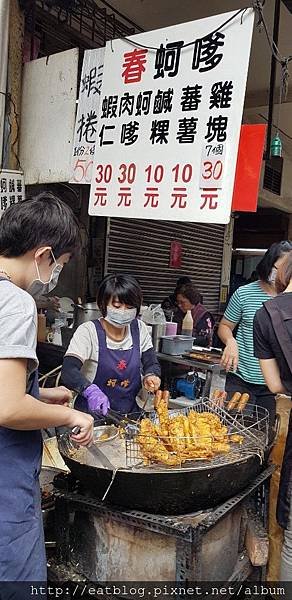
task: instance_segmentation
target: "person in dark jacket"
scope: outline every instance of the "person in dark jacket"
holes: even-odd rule
[[[177,291],[176,296],[176,300],[181,316],[178,322],[178,334],[181,334],[183,320],[188,310],[190,310],[193,318],[193,328],[194,344],[205,347],[211,345],[212,341],[214,325],[214,318],[201,302],[201,296],[197,289],[190,285],[183,285]]]
[[[261,309],[257,311],[254,321],[254,349],[255,355],[260,361],[260,365],[267,385],[271,392],[292,395],[292,250],[287,256],[284,263],[279,267],[275,284],[276,290],[280,295],[265,303]],[[291,500],[292,488],[292,412],[291,414],[282,468],[277,510],[277,518],[280,525],[285,529],[281,563],[281,581],[292,581],[292,504]]]

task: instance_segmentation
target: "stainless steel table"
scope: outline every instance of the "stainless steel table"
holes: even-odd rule
[[[220,364],[207,361],[199,361],[179,355],[179,356],[170,355],[162,353],[157,353],[157,357],[160,363],[166,364],[166,368],[164,370],[166,379],[169,381],[171,377],[171,364],[178,365],[192,368],[195,372],[201,372],[206,374],[205,384],[202,391],[202,397],[209,397],[211,389],[215,387],[223,387],[221,386],[214,386],[214,378],[221,377],[223,382],[225,378],[225,373]]]

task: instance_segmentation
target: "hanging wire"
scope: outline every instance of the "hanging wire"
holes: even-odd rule
[[[287,57],[282,56],[268,29],[268,27],[264,16],[264,12],[263,7],[265,2],[258,0],[253,0],[253,6],[258,15],[258,21],[257,26],[263,26],[270,48],[273,55],[277,62],[282,65],[282,63],[289,63],[292,59],[292,54]]]
[[[279,129],[280,119],[281,107],[283,100],[283,96],[285,100],[286,99],[288,91],[289,67],[289,63],[288,59],[284,59],[281,63],[281,78],[279,90],[279,103],[277,119],[276,126],[275,125],[276,132],[276,136],[278,136],[280,128]]]
[[[282,56],[268,29],[264,14],[264,10],[265,0],[253,0],[252,7],[258,15],[257,28],[263,27],[271,51],[275,59],[281,66],[282,72],[281,76],[282,90],[282,95],[286,96],[288,89],[288,82],[289,76],[288,65],[292,58],[292,54],[287,57]],[[227,19],[219,26],[209,34],[203,37],[211,37],[215,34],[223,29],[240,15],[241,15],[240,23],[243,24],[244,15],[248,9],[248,7],[240,9],[233,15]],[[122,38],[122,40],[130,44],[130,45],[149,50],[158,51],[159,47],[149,46],[145,45],[127,37]],[[197,40],[193,40],[193,41],[186,43],[182,46],[182,49],[189,47],[195,44]],[[112,51],[114,51],[113,46],[112,47]]]
[[[279,132],[280,115],[281,111],[282,98],[283,88],[283,84],[282,71],[281,74],[281,80],[279,92],[279,103],[277,120],[276,129],[276,136],[278,136]]]
[[[278,64],[280,64],[281,69],[279,95],[279,103],[277,119],[276,126],[275,125],[276,132],[276,136],[279,136],[280,126],[279,128],[280,123],[281,107],[283,100],[287,98],[288,91],[289,71],[289,64],[292,59],[292,55],[285,57],[280,53],[280,51],[272,37],[270,33],[265,19],[263,7],[264,7],[265,1],[258,0],[254,0],[253,4],[254,8],[258,15],[258,21],[257,26],[261,27],[262,26],[264,30],[273,56]]]
[[[279,127],[279,132],[288,139],[291,140],[292,140],[292,136],[291,136],[286,132]],[[268,119],[267,116],[262,113],[257,113],[257,117],[258,116],[264,120],[264,121],[268,123]],[[278,125],[273,122],[272,124],[275,129],[276,127]]]
[[[208,37],[212,36],[216,33],[220,31],[224,28],[241,14],[242,14],[241,21],[242,25],[244,13],[249,9],[244,8],[237,11],[237,12],[226,20],[219,26],[208,35]],[[157,51],[160,48],[151,46],[144,45],[132,39],[126,37],[120,39],[127,42],[132,45],[149,50]],[[183,44],[182,49],[189,47],[196,44],[197,39],[190,42]]]

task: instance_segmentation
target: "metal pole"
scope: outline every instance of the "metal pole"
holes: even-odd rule
[[[277,63],[276,59],[272,53],[271,62],[270,80],[269,95],[269,100],[268,123],[267,134],[266,149],[265,158],[267,161],[270,157],[270,150],[272,133],[273,121],[273,117],[274,99],[275,91],[276,75]],[[280,12],[281,0],[275,0],[274,18],[273,33],[273,40],[277,46],[278,44],[279,33],[280,17]]]

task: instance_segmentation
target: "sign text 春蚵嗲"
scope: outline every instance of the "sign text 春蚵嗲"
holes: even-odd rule
[[[91,215],[183,221],[225,223],[229,221],[240,130],[248,67],[254,15],[252,8],[133,36],[130,40],[114,40],[106,44],[103,81],[92,175],[89,211]]]

